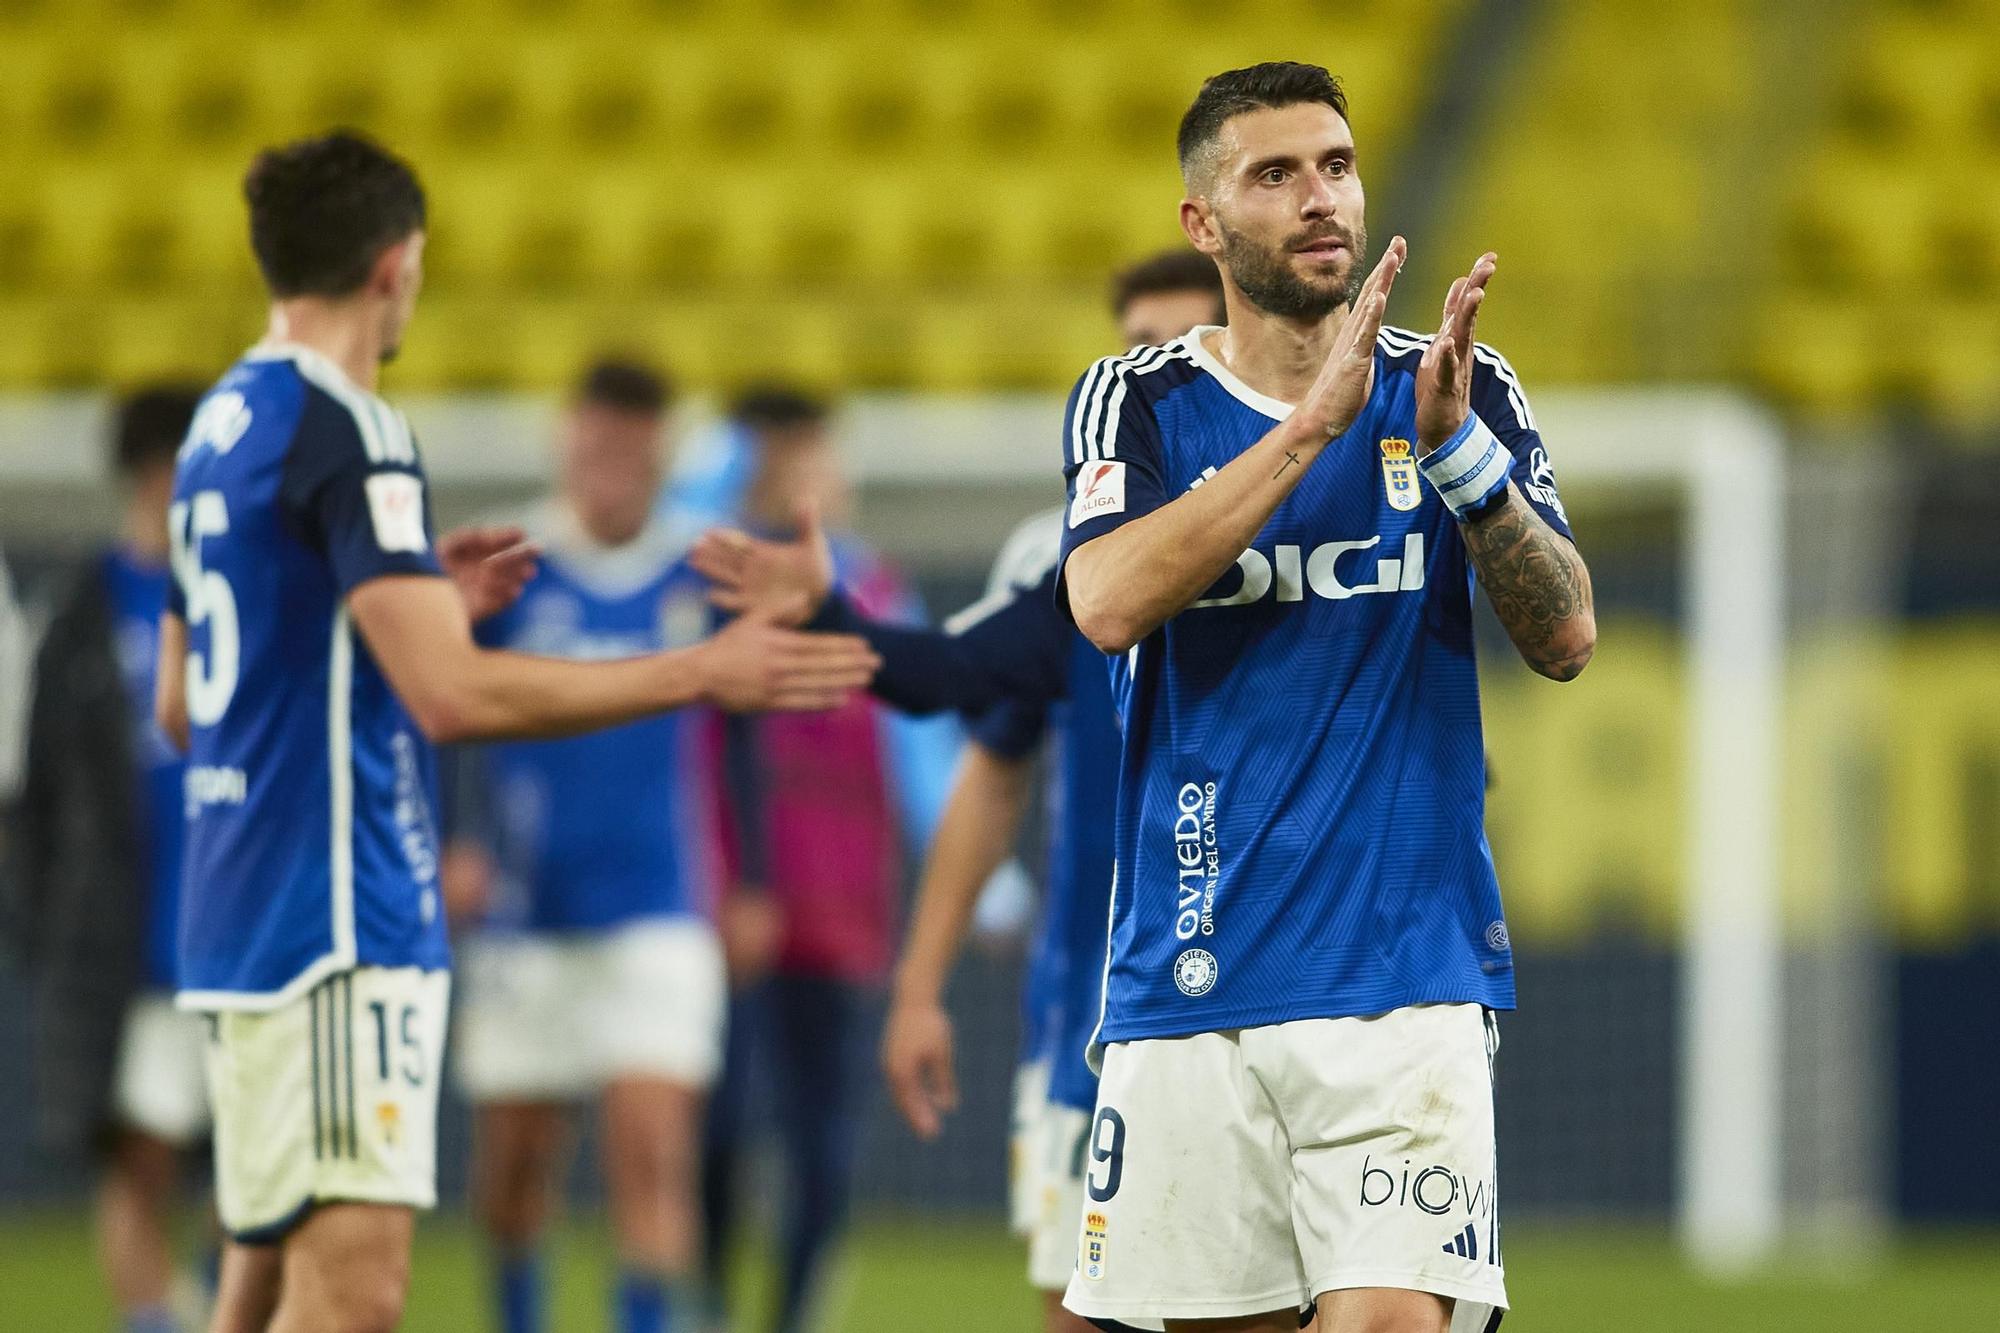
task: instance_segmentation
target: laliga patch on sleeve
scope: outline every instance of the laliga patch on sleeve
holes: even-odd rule
[[[418,476],[401,472],[379,472],[367,476],[364,484],[376,541],[381,551],[421,553],[427,549],[428,543],[424,525],[423,482]]]
[[[1118,461],[1095,460],[1085,464],[1077,474],[1074,494],[1069,511],[1068,524],[1072,529],[1092,518],[1124,512],[1125,506],[1126,463]]]

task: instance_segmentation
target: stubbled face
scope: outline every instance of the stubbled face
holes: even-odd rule
[[[1216,257],[1228,277],[1257,308],[1289,319],[1318,320],[1351,303],[1366,275],[1365,194],[1357,171],[1352,133],[1343,116],[1322,103],[1302,103],[1280,108],[1263,108],[1232,117],[1189,173],[1190,198],[1183,204],[1183,224],[1196,247]]]
[[[665,475],[666,457],[664,415],[587,403],[574,404],[564,417],[559,437],[560,479],[564,495],[591,538],[605,545],[619,545],[639,535],[649,517]]]
[[[390,296],[385,306],[381,358],[385,363],[393,360],[400,351],[404,333],[414,313],[415,305],[423,283],[423,254],[426,234],[419,230],[400,245],[390,276]]]
[[[1224,322],[1216,295],[1212,290],[1187,289],[1148,293],[1132,297],[1118,314],[1123,346],[1161,345],[1180,337],[1198,325]]]

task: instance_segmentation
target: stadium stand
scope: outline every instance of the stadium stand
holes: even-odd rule
[[[235,181],[261,144],[346,123],[378,135],[418,164],[432,195],[431,293],[397,388],[552,387],[610,330],[659,349],[698,386],[778,371],[839,385],[950,389],[1060,386],[1102,349],[1102,275],[1121,260],[1174,239],[1172,129],[1202,76],[1281,51],[1326,62],[1348,80],[1374,176],[1392,172],[1414,112],[1419,70],[1464,3],[1343,5],[1337,29],[1306,0],[1073,0],[1040,2],[877,0],[367,0],[0,0],[8,78],[0,83],[0,386],[61,387],[220,365],[257,332],[258,308]]]
[[[1468,192],[1441,238],[1452,256],[1492,247],[1504,256],[1495,305],[1482,329],[1540,381],[1609,383],[1654,379],[1747,379],[1789,407],[1833,416],[1879,406],[1969,428],[2000,416],[2000,180],[2000,32],[1990,7],[1970,0],[1899,0],[1824,8],[1707,0],[1671,7],[1622,0],[1551,7],[1484,124],[1464,184]],[[1529,306],[1564,311],[1564,320],[1523,316]]]

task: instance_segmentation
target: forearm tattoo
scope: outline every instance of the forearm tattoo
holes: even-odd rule
[[[1576,549],[1541,518],[1510,484],[1506,498],[1491,512],[1461,526],[1469,554],[1497,614],[1524,658],[1539,672],[1555,680],[1569,681],[1582,671],[1594,645],[1594,609],[1588,574]]]

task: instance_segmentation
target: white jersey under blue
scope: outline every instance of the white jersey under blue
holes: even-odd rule
[[[1512,958],[1484,824],[1484,767],[1472,621],[1473,574],[1457,524],[1414,467],[1414,377],[1426,338],[1385,328],[1376,349],[1374,390],[1354,425],[1321,453],[1230,571],[1208,593],[1109,665],[1124,734],[1114,838],[1117,870],[1101,1040],[1107,1042],[1383,1011],[1427,1001],[1514,1005]],[[1292,410],[1242,383],[1211,354],[1202,328],[1173,343],[1098,361],[1070,395],[1064,442],[1070,503],[1062,554],[1174,500],[1237,458]],[[1483,345],[1477,354],[1472,407],[1513,455],[1512,478],[1532,506],[1566,538],[1569,531],[1534,418],[1511,367]]]
[[[358,584],[383,575],[438,575],[422,470],[407,423],[396,410],[351,382],[333,362],[301,346],[267,345],[250,351],[204,398],[179,456],[171,513],[174,559],[168,607],[187,624],[186,699],[192,734],[184,789],[187,818],[179,956],[181,1004],[194,1008],[264,1009],[284,1003],[332,973],[360,964],[440,968],[449,960],[438,896],[433,754],[349,622],[344,599]]]

